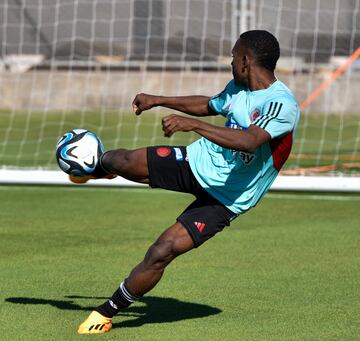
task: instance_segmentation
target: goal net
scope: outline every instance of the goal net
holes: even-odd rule
[[[2,0],[0,6],[0,180],[21,170],[21,179],[26,179],[37,170],[46,171],[58,170],[53,152],[57,141],[68,129],[85,128],[98,134],[107,149],[120,147],[133,148],[156,144],[186,145],[198,137],[193,134],[176,134],[169,140],[162,136],[161,117],[170,112],[159,107],[136,117],[131,113],[131,103],[135,95],[140,92],[165,95],[218,94],[231,78],[231,49],[240,33],[250,29],[267,29],[279,39],[282,53],[277,68],[277,77],[286,83],[294,92],[302,109],[302,117],[291,156],[281,174],[299,184],[303,178],[310,179],[316,175],[315,184],[325,177],[330,184],[348,179],[345,187],[354,188],[360,177],[360,57],[360,0],[123,0]],[[212,117],[208,122],[223,125],[222,118]]]

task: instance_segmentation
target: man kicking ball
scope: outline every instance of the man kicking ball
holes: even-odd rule
[[[255,30],[242,33],[233,48],[232,70],[233,78],[222,92],[213,97],[199,96],[167,97],[144,94],[138,94],[133,101],[133,109],[137,115],[156,106],[161,106],[177,110],[192,116],[200,117],[214,115],[223,115],[226,119],[225,127],[215,126],[194,118],[172,114],[163,118],[162,125],[165,136],[169,137],[179,131],[186,132],[193,131],[202,137],[188,146],[155,146],[133,150],[119,149],[105,152],[100,158],[92,178],[110,177],[116,175],[138,182],[148,184],[152,187],[194,194],[195,199],[177,218],[175,223],[163,232],[146,253],[143,261],[136,265],[115,291],[111,298],[94,310],[78,329],[79,334],[97,334],[109,331],[112,326],[112,317],[151,290],[160,280],[168,264],[178,256],[202,244],[229,225],[233,219],[255,206],[268,190],[290,154],[295,130],[300,116],[298,105],[291,91],[280,81],[276,79],[274,72],[280,53],[278,41],[271,33],[261,30]]]

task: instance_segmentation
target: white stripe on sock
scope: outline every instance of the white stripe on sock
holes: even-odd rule
[[[132,295],[128,292],[124,284],[124,282],[123,282],[120,284],[120,288],[121,292],[126,299],[130,302],[132,303],[139,299],[139,297]]]

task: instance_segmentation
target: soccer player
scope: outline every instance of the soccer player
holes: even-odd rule
[[[278,41],[271,33],[261,30],[253,30],[241,34],[232,51],[232,68],[233,78],[221,93],[212,97],[201,96],[167,97],[144,94],[138,94],[133,101],[133,109],[137,115],[156,106],[161,106],[177,110],[192,116],[223,115],[226,119],[225,127],[215,126],[194,118],[172,114],[163,118],[162,125],[165,136],[169,137],[179,131],[187,132],[194,131],[202,137],[188,146],[156,146],[132,150],[119,149],[106,152],[101,156],[93,177],[98,178],[115,175],[119,175],[130,180],[148,184],[152,187],[194,194],[195,199],[177,218],[175,223],[162,233],[146,253],[144,258],[123,281],[108,301],[96,308],[77,330],[81,334],[98,334],[110,331],[112,318],[119,310],[127,307],[152,289],[160,280],[167,265],[178,256],[202,244],[229,225],[231,221],[256,205],[272,184],[290,153],[300,113],[297,103],[291,91],[279,80],[275,77],[274,72],[280,53]]]

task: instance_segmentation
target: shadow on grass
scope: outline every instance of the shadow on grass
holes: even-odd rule
[[[141,306],[134,305],[119,313],[117,316],[130,317],[135,317],[134,319],[117,322],[113,322],[113,328],[136,327],[146,324],[157,323],[165,323],[174,322],[182,320],[200,318],[218,314],[222,311],[217,308],[207,305],[181,301],[171,298],[165,298],[148,296],[141,299],[140,302],[146,304]],[[49,305],[62,310],[92,311],[95,307],[82,306],[74,302],[72,299],[101,299],[106,300],[106,297],[90,297],[73,295],[65,296],[68,300],[56,300],[36,298],[18,297],[10,297],[4,301],[16,304],[39,305]]]

